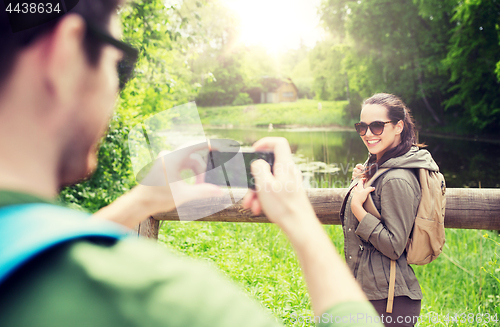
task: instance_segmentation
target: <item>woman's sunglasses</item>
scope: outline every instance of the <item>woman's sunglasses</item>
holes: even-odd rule
[[[138,59],[139,51],[128,44],[118,40],[114,38],[100,29],[90,22],[86,21],[88,34],[89,33],[101,41],[109,44],[114,46],[123,52],[124,55],[122,60],[118,63],[117,67],[119,79],[119,84],[120,90],[123,90],[129,80],[132,76],[133,70]]]
[[[380,135],[382,134],[384,130],[385,124],[390,123],[396,123],[396,121],[389,121],[385,122],[379,121],[374,121],[373,123],[367,124],[363,122],[357,123],[354,125],[358,134],[361,136],[364,136],[369,128],[374,135]]]

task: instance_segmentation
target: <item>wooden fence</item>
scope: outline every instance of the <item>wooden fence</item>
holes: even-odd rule
[[[447,200],[445,216],[445,228],[475,229],[500,230],[500,189],[482,189],[458,188],[456,189],[447,189],[446,196]],[[340,208],[347,189],[306,189],[307,194],[320,221],[324,224],[340,224],[339,215]],[[253,216],[250,210],[243,209],[240,201],[226,209],[196,221],[244,222],[269,223],[268,219],[263,215]],[[150,238],[158,239],[159,220],[179,220],[177,210],[169,212],[156,214],[139,225],[137,229],[140,235]],[[226,200],[229,197],[211,198],[192,202],[182,205],[189,218],[189,212],[196,212],[198,217],[202,212],[209,212],[209,208]],[[232,189],[233,197],[240,198],[247,192],[241,189]],[[233,204],[229,201],[227,205]]]

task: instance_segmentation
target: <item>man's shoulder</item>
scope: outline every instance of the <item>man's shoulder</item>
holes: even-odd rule
[[[179,271],[183,271],[183,276],[188,277],[190,271],[196,272],[200,270],[212,271],[205,264],[174,252],[152,241],[130,237],[109,246],[105,246],[86,241],[73,242],[64,254],[65,259],[69,263],[74,264],[82,268],[89,278],[95,279],[116,284],[116,286],[124,286],[128,283],[137,283],[142,285],[147,281],[151,281],[158,278],[159,274],[164,280],[164,278]]]
[[[235,325],[235,319],[242,318],[234,315],[245,315],[245,309],[264,325],[273,326],[273,319],[263,312],[257,303],[246,296],[243,291],[207,264],[175,253],[152,242],[138,239],[125,239],[112,245],[95,243],[85,240],[80,240],[64,243],[40,255],[26,265],[0,287],[3,294],[0,298],[0,315],[7,319],[14,319],[17,324],[36,326],[37,317],[44,314],[50,322],[62,321],[60,325],[82,326],[87,325],[143,325],[154,324],[158,326],[214,325],[223,326]],[[21,315],[23,311],[32,313],[29,315]]]

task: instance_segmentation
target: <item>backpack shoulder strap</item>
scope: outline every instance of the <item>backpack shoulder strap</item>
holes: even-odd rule
[[[127,235],[128,231],[125,227],[115,223],[103,220],[91,219],[89,214],[50,204],[26,204],[6,206],[0,209],[0,283],[31,259],[46,250],[64,242],[80,238],[93,237],[116,240],[123,238]]]
[[[371,194],[369,194],[367,198],[367,199],[363,205],[363,208],[368,212],[380,220],[381,216],[374,203]],[[387,172],[391,168],[381,168],[377,170],[377,172],[364,184],[364,188],[370,187],[378,177]]]

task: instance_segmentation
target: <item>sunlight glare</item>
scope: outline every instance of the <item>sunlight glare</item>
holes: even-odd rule
[[[262,45],[271,52],[275,52],[283,51],[287,49],[296,48],[300,45],[301,41],[309,47],[313,47],[317,41],[321,38],[322,30],[319,26],[319,18],[317,8],[322,0],[256,0],[252,1],[244,0],[221,0],[221,2],[236,12],[239,16],[241,20],[241,37],[240,42],[246,45]]]

